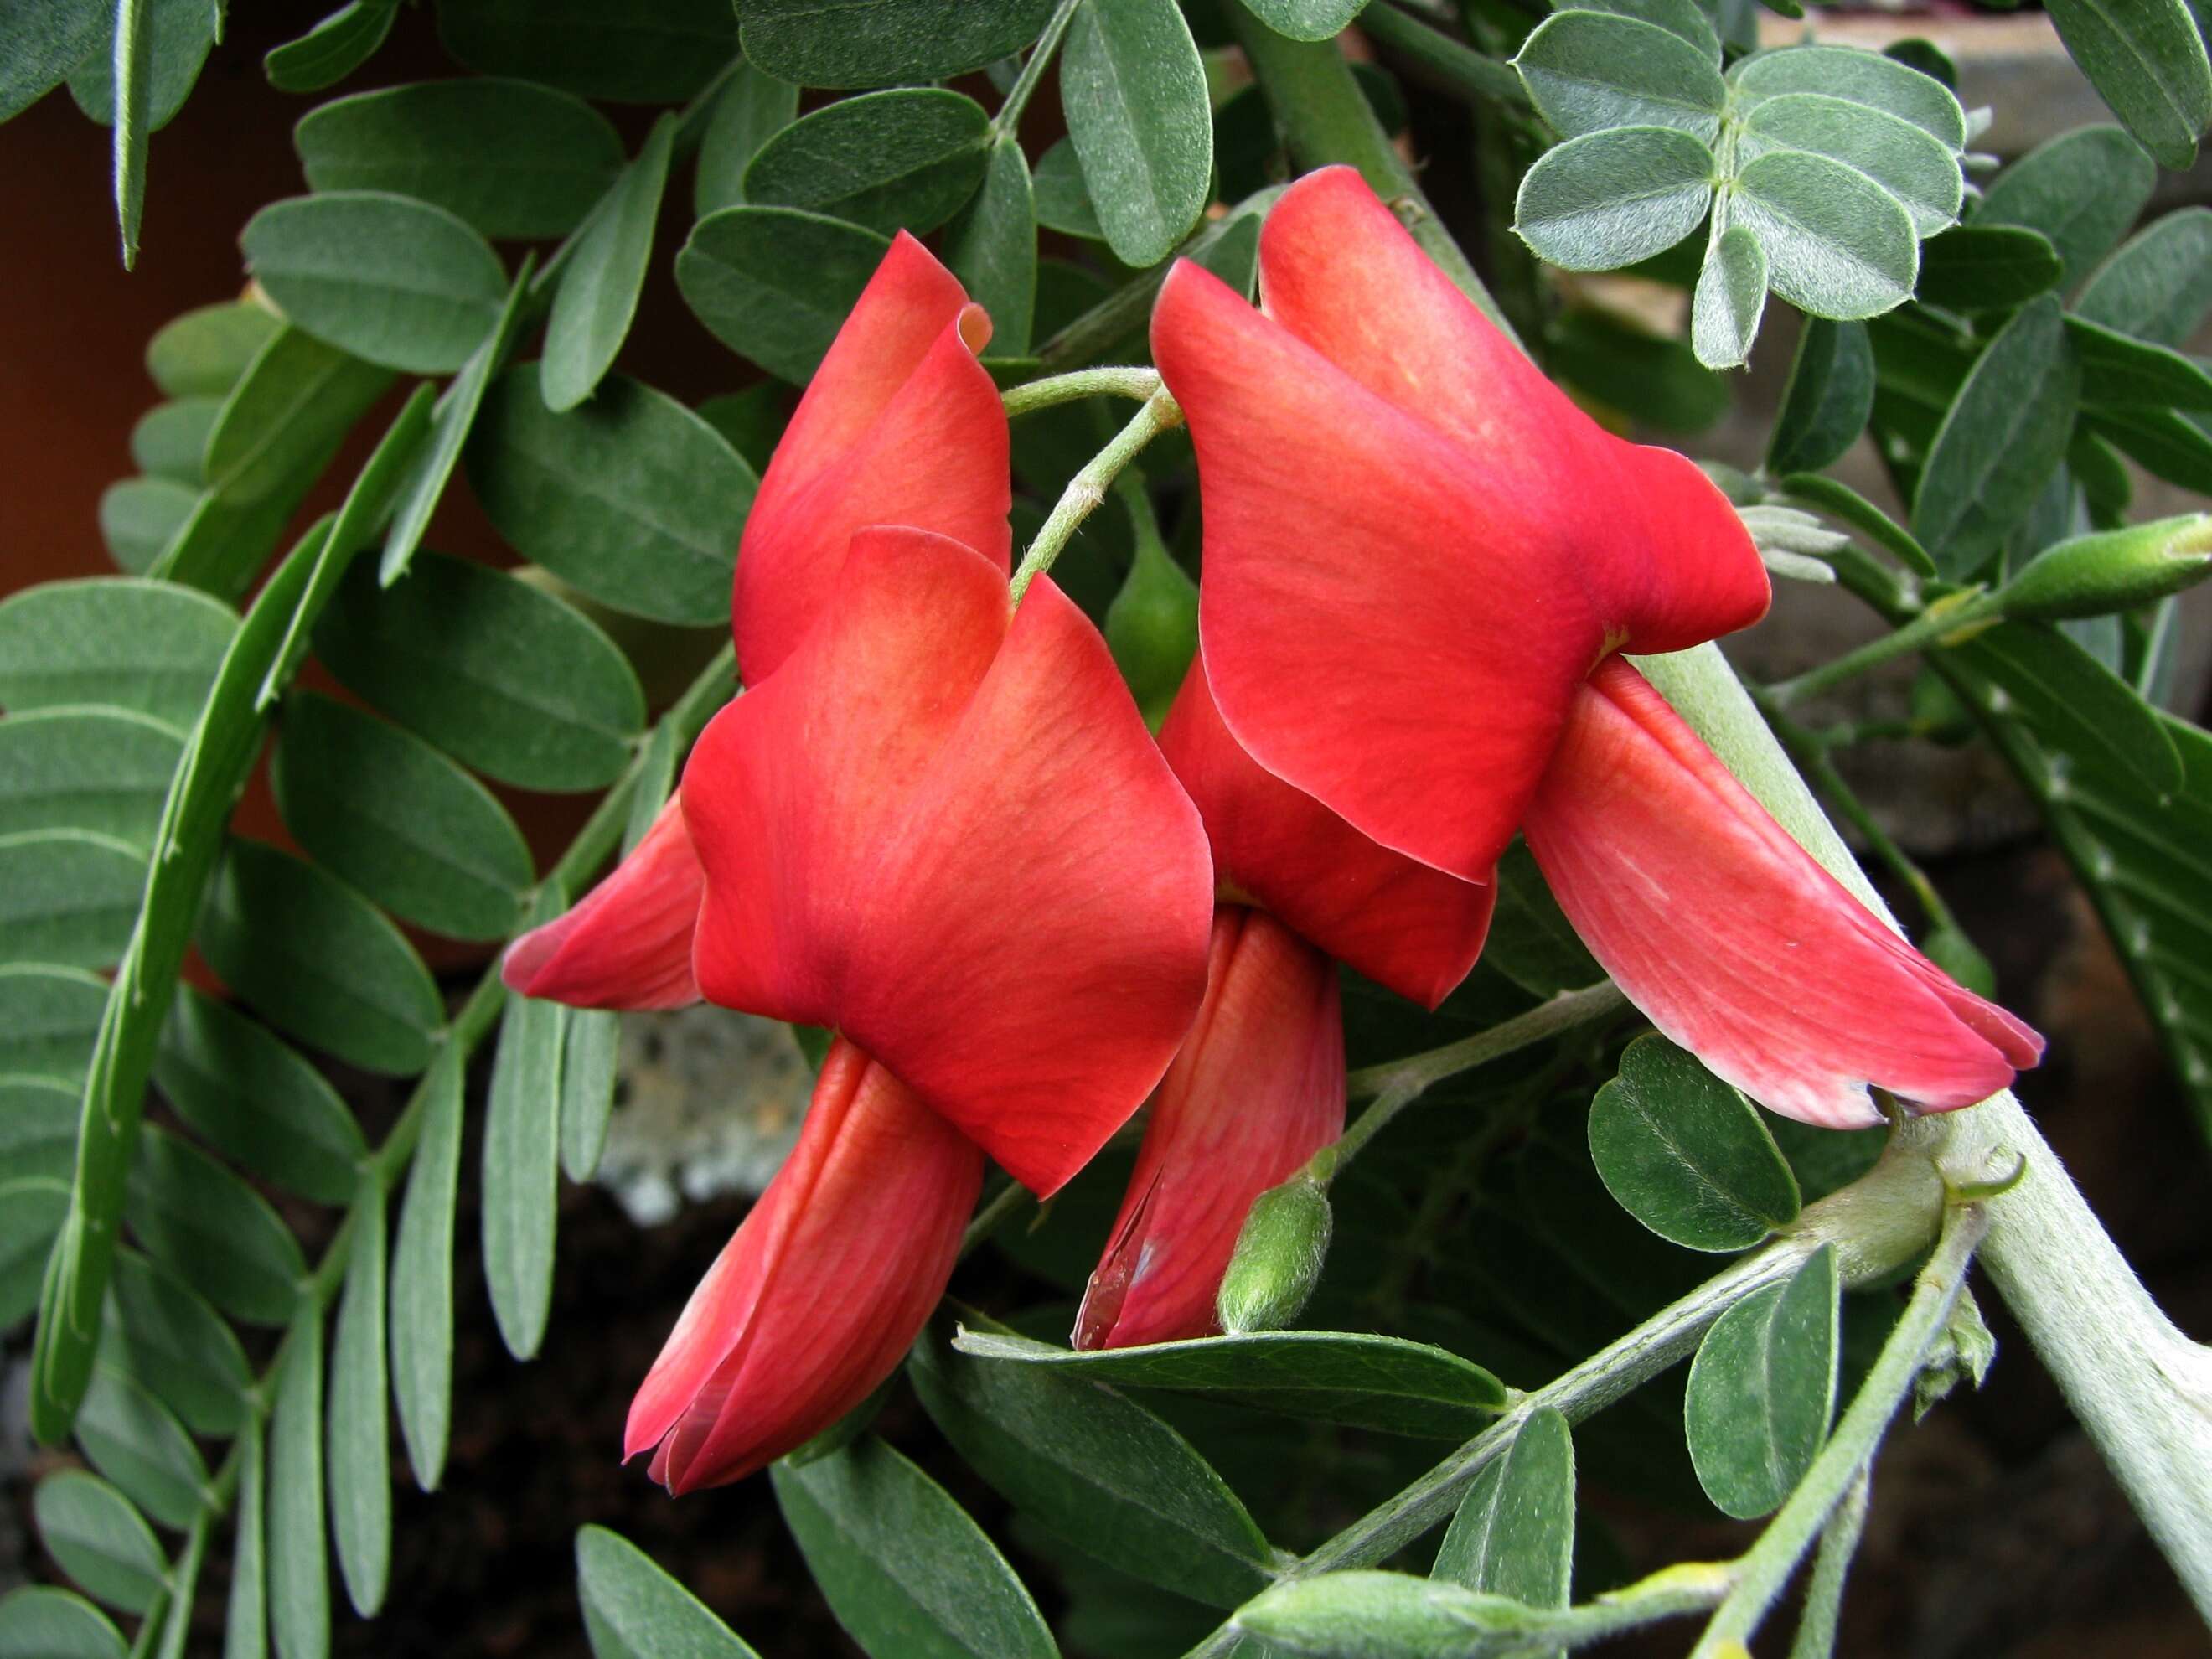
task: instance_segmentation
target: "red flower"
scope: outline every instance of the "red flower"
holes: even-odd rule
[[[896,1365],[945,1288],[988,1154],[1041,1194],[1055,1190],[1133,1113],[1165,1069],[1202,996],[1211,873],[1200,822],[1149,737],[1098,634],[1048,579],[1008,611],[1006,420],[972,350],[980,316],[919,246],[900,240],[825,362],[764,482],[740,553],[734,624],[752,689],[710,721],[686,766],[678,794],[628,860],[571,913],[512,947],[504,973],[517,991],[596,1006],[669,1006],[702,994],[723,1005],[837,1030],[797,1148],[697,1291],[632,1407],[625,1455],[657,1447],[652,1472],[677,1492],[740,1478],[803,1442],[859,1403]],[[927,529],[878,522],[902,511],[979,536],[986,551]]]
[[[1335,963],[1340,960],[1431,1008],[1471,969],[1486,933],[1495,890],[1461,880],[1376,846],[1313,799],[1266,771],[1239,747],[1220,720],[1201,663],[1194,665],[1159,733],[1162,750],[1202,815],[1212,849],[1219,896],[1203,1006],[1154,1099],[1144,1142],[1116,1223],[1078,1316],[1075,1346],[1113,1347],[1202,1335],[1216,1326],[1216,1297],[1245,1216],[1257,1195],[1289,1176],[1343,1129],[1346,1079]]]
[[[1295,185],[1268,216],[1260,253],[1263,312],[1188,263],[1170,274],[1154,317],[1155,358],[1187,416],[1199,458],[1206,525],[1201,649],[1228,729],[1260,763],[1384,846],[1469,881],[1483,881],[1520,827],[1590,949],[1656,1024],[1764,1104],[1814,1122],[1874,1121],[1868,1083],[1942,1109],[1979,1097],[2039,1054],[2039,1038],[1889,938],[1741,792],[1719,789],[1723,769],[1615,653],[1678,651],[1747,625],[1765,612],[1769,586],[1755,549],[1724,498],[1686,459],[1614,439],[1574,406],[1439,273],[1353,172],[1332,167]]]

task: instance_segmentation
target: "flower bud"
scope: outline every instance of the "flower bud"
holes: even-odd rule
[[[2212,569],[2212,514],[2186,515],[2073,538],[2053,546],[2027,565],[1998,595],[2008,617],[2047,621],[2103,615],[2136,608],[2190,586]]]
[[[1333,1229],[1333,1214],[1325,1188],[1307,1169],[1259,1195],[1248,1213],[1218,1295],[1217,1310],[1223,1329],[1232,1335],[1287,1326],[1304,1308],[1321,1275]]]
[[[1135,556],[1126,580],[1107,611],[1103,630],[1109,649],[1149,726],[1157,733],[1194,657],[1198,643],[1198,590],[1148,525],[1139,525]]]

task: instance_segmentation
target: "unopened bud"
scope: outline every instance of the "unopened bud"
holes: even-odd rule
[[[2076,538],[2054,545],[2027,565],[2003,589],[1999,596],[2005,615],[2017,619],[2054,620],[2100,616],[2137,608],[2187,587],[2212,572],[2212,515],[2200,513]]]
[[[1198,589],[1148,526],[1137,535],[1135,557],[1126,580],[1107,611],[1103,630],[1109,649],[1148,724],[1156,732],[1170,708],[1198,647]]]
[[[1217,1297],[1217,1313],[1224,1330],[1232,1334],[1280,1328],[1291,1323],[1303,1310],[1321,1276],[1333,1229],[1333,1214],[1324,1186],[1305,1169],[1260,1195],[1248,1213]]]

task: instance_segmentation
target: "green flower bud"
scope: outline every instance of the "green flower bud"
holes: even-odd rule
[[[1295,1319],[1304,1306],[1321,1275],[1333,1230],[1333,1215],[1325,1187],[1303,1169],[1287,1181],[1260,1194],[1248,1213],[1217,1297],[1217,1312],[1224,1329],[1232,1334],[1284,1328]]]
[[[1135,542],[1135,557],[1126,580],[1107,611],[1103,632],[1112,654],[1150,727],[1157,732],[1173,702],[1198,648],[1198,590],[1149,526],[1140,526]]]
[[[2019,619],[2052,620],[2099,616],[2137,608],[2187,587],[2212,571],[2212,514],[2191,514],[2077,538],[2054,545],[2028,563],[1999,594],[2005,616]]]

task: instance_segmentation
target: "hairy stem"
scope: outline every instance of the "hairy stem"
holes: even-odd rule
[[[1010,602],[1017,607],[1036,577],[1048,570],[1079,526],[1103,502],[1107,490],[1120,471],[1158,434],[1182,422],[1182,410],[1164,386],[1156,386],[1128,423],[1072,478],[1016,570],[1010,586]]]
[[[2002,608],[1996,597],[1975,589],[1932,605],[1909,622],[1882,636],[1805,672],[1767,688],[1775,707],[1785,708],[1828,690],[1893,659],[1936,644],[1952,634],[1996,617]]]
[[[1576,1027],[1611,1015],[1629,1006],[1624,994],[1608,979],[1587,987],[1558,994],[1537,1007],[1465,1038],[1407,1057],[1355,1070],[1347,1076],[1347,1090],[1351,1098],[1388,1095],[1401,1088],[1411,1089],[1408,1100],[1439,1081]],[[1375,1115],[1372,1107],[1361,1121]]]
[[[1517,73],[1509,65],[1399,10],[1383,0],[1378,0],[1360,15],[1358,25],[1370,39],[1402,56],[1426,79],[1455,93],[1528,111],[1530,103]]]
[[[1160,376],[1155,369],[1143,367],[1102,367],[1057,374],[1012,387],[1002,393],[1002,403],[1009,417],[1016,417],[1042,409],[1095,396],[1119,396],[1143,402],[1160,388]]]
[[[992,138],[1013,136],[1027,105],[1037,88],[1082,0],[1060,0],[1018,76],[991,121]]]

